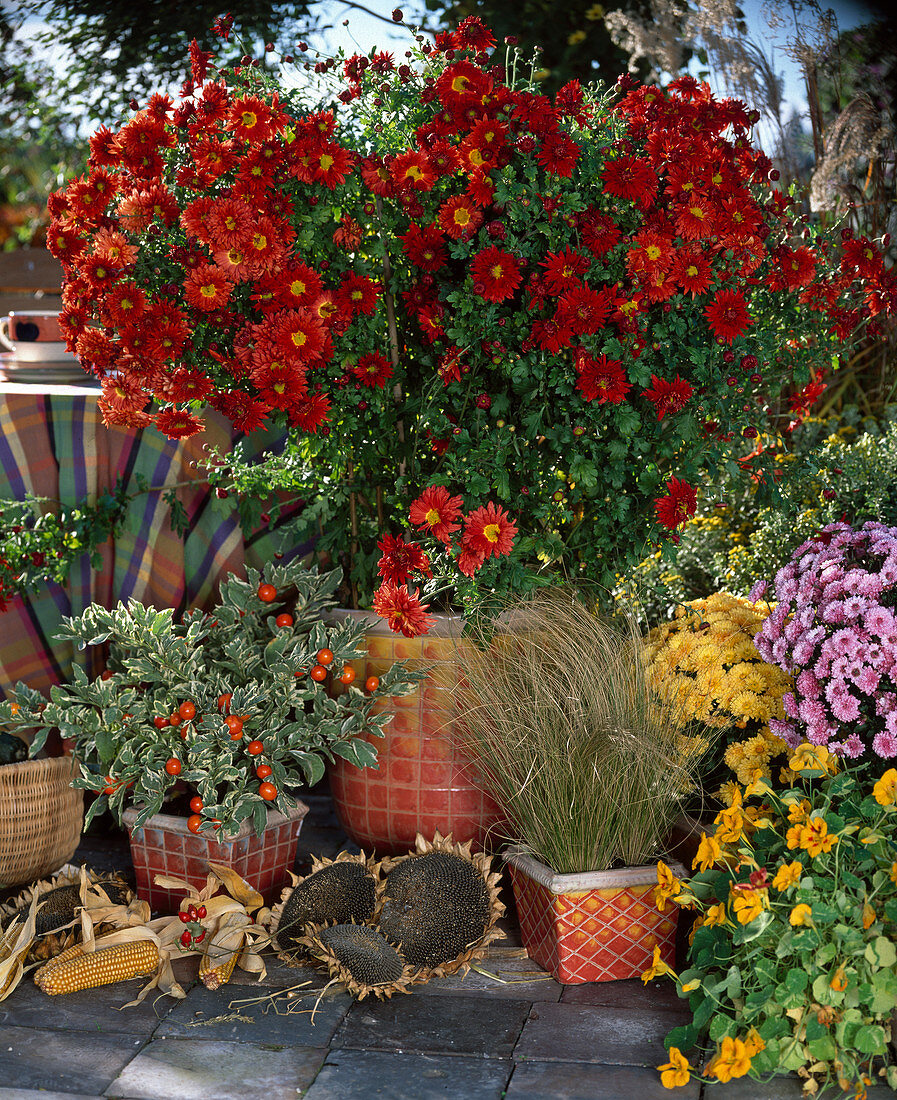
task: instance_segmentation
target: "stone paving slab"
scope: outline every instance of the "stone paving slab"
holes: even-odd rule
[[[313,1082],[326,1052],[320,1048],[192,1040],[158,1040],[150,1043],[118,1075],[105,1091],[107,1096],[132,1100],[235,1100],[294,1100]]]
[[[397,1100],[501,1100],[511,1068],[510,1064],[502,1060],[463,1057],[348,1050],[332,1051],[312,1086],[304,1096],[304,1100],[369,1100],[379,1097]]]
[[[262,996],[271,991],[262,986],[251,990],[247,986],[234,987],[229,983],[215,991],[199,986],[191,991],[187,999],[178,1003],[154,1033],[156,1038],[226,1041],[257,1044],[262,1043],[290,1046],[326,1047],[353,1003],[348,994],[329,991],[323,998],[314,992],[301,1001],[279,1003],[280,1013],[273,1007],[236,1003],[248,996]]]
[[[553,1002],[560,1000],[565,987],[546,974],[528,958],[516,958],[488,957],[475,963],[479,970],[472,969],[464,976],[457,974],[440,979],[436,978],[423,985],[414,987],[413,995],[441,995],[474,994],[487,995],[491,998],[524,1000],[532,1002],[548,1001]]]
[[[106,1100],[105,1095],[53,1091],[49,1091],[42,1088],[33,1090],[24,1089],[0,1089],[0,1100],[10,1097],[14,1100]]]
[[[506,1100],[619,1100],[630,1097],[640,1100],[700,1100],[700,1083],[693,1081],[674,1092],[664,1088],[656,1071],[645,1067],[556,1062],[527,1062],[518,1062],[511,1078],[506,1094]],[[714,1088],[713,1099],[718,1094]]]
[[[653,1067],[669,1059],[662,1040],[670,1029],[670,1013],[663,1010],[658,1011],[561,1004],[536,1004],[530,1013],[514,1055],[517,1060],[563,1061]]]
[[[397,995],[388,1001],[371,1003],[373,998],[355,1004],[349,1011],[333,1041],[333,1047],[372,1050],[390,1050],[421,1053],[445,1053],[492,1058],[510,1058],[530,1009],[530,1001],[461,996],[447,997],[420,997],[413,993],[409,995]]]
[[[19,1089],[45,1090],[94,1095],[103,1093],[112,1080],[119,1074],[143,1044],[144,1040],[128,1038],[121,1034],[98,1034],[82,1031],[53,1030],[0,1026],[0,1080],[14,1085]]]
[[[684,1016],[687,1021],[690,1017],[687,1001],[678,997],[674,983],[670,981],[656,981],[645,984],[638,978],[626,980],[598,982],[563,986],[561,1003],[652,1011],[664,1010]],[[676,1026],[676,1022],[671,1020],[670,1027]]]
[[[76,992],[52,996],[44,993],[34,984],[30,974],[26,975],[12,996],[0,1003],[0,1024],[53,1030],[88,1031],[92,1033],[122,1034],[147,1041],[161,1020],[177,1002],[171,997],[159,997],[153,992],[139,1005],[125,1009],[121,1007],[135,999],[150,979],[140,978]]]

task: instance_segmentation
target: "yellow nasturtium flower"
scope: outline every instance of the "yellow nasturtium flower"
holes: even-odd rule
[[[897,769],[889,768],[873,786],[873,795],[875,799],[881,806],[889,808],[897,805]]]
[[[759,916],[766,907],[764,903],[766,891],[750,890],[739,891],[735,892],[731,907],[739,923],[743,925],[748,924]]]
[[[803,867],[801,863],[796,860],[790,863],[781,865],[777,870],[775,875],[772,880],[772,886],[779,891],[785,891],[799,882],[803,871]]]
[[[789,915],[789,923],[793,926],[800,926],[812,924],[812,911],[811,906],[805,903],[801,903],[794,907]]]
[[[690,1077],[690,1066],[687,1058],[681,1053],[677,1047],[673,1046],[669,1048],[670,1062],[656,1067],[661,1072],[661,1082],[664,1087],[670,1089],[688,1084]]]
[[[663,975],[676,973],[672,969],[660,956],[660,948],[658,944],[654,946],[652,962],[649,968],[641,974],[641,979],[646,985],[648,981]]]
[[[835,775],[838,770],[837,760],[825,746],[805,743],[798,747],[789,761],[789,768],[796,773],[804,773],[824,775]]]
[[[709,906],[704,915],[702,923],[707,926],[712,926],[726,923],[727,919],[725,904],[721,902],[713,905]]]
[[[747,1074],[751,1065],[751,1056],[742,1040],[728,1036],[722,1039],[718,1052],[704,1070],[707,1075],[713,1077],[724,1083],[734,1078],[743,1076]]]
[[[800,847],[806,850],[814,858],[824,852],[828,853],[838,840],[837,836],[828,833],[828,825],[822,817],[815,817],[802,827],[800,838]]]
[[[714,835],[709,836],[702,832],[701,840],[692,864],[693,869],[705,871],[712,867],[720,861],[722,853],[720,844]]]

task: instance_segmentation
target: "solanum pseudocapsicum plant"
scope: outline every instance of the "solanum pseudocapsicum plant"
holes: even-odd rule
[[[341,577],[339,569],[325,574],[294,564],[265,568],[264,575],[248,568],[246,581],[231,576],[222,586],[220,602],[211,613],[190,611],[177,623],[170,609],[159,611],[132,601],[109,610],[94,604],[78,617],[64,620],[61,637],[83,646],[109,644],[108,669],[92,682],[78,665],[72,683],[52,687],[50,700],[20,682],[14,699],[0,704],[0,725],[37,730],[30,751],[40,750],[51,728],[72,739],[83,770],[75,785],[99,793],[87,812],[87,822],[107,805],[118,819],[129,805],[139,806],[139,826],[179,790],[192,796],[190,826],[194,831],[219,829],[223,838],[233,834],[247,817],[258,832],[264,829],[267,807],[290,808],[296,791],[321,779],[325,763],[339,756],[361,767],[376,763],[375,737],[381,736],[390,714],[374,712],[377,699],[411,692],[422,675],[395,663],[380,677],[356,684],[353,663],[363,656],[363,623],[347,622],[331,628],[322,621]],[[331,678],[345,685],[338,695],[328,689]]]
[[[783,390],[807,405],[843,342],[893,308],[895,288],[876,243],[823,229],[777,188],[770,161],[749,144],[754,114],[686,76],[663,88],[636,86],[627,76],[612,90],[570,82],[550,101],[473,16],[431,44],[418,35],[405,64],[382,51],[285,68],[278,79],[250,62],[221,70],[193,44],[193,75],[178,103],[157,94],[115,133],[103,130],[92,139],[89,171],[52,197],[48,244],[67,272],[62,321],[68,344],[103,381],[102,408],[109,423],[151,424],[177,438],[199,430],[203,407],[218,409],[245,431],[273,421],[291,428],[284,453],[253,472],[236,459],[213,473],[219,483],[257,491],[288,481],[309,501],[306,517],[333,558],[345,561],[357,600],[409,635],[427,629],[423,602],[444,584],[460,607],[558,578],[613,584],[614,576],[695,511],[697,486],[757,438]],[[302,77],[311,68],[329,83],[311,110]]]
[[[724,1082],[743,1075],[762,1080],[794,1070],[803,1078],[808,1095],[831,1088],[858,1096],[881,1075],[897,1089],[897,1069],[889,1042],[891,1017],[897,998],[897,769],[889,769],[876,779],[869,769],[846,768],[824,747],[806,743],[794,750],[786,770],[791,782],[774,791],[764,779],[738,790],[732,804],[719,812],[712,835],[704,834],[691,877],[679,881],[661,866],[657,896],[698,912],[687,968],[677,975],[659,961],[643,977],[669,973],[693,1012],[692,1022],[667,1036],[671,1060],[660,1068],[665,1085],[685,1085],[693,1077]],[[696,1056],[691,1049],[697,1043],[699,1051],[709,1039],[710,1053]]]

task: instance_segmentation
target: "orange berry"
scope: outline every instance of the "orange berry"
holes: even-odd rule
[[[353,683],[356,678],[356,673],[353,667],[347,664],[342,670],[339,676],[340,683],[347,685]]]
[[[277,597],[277,588],[273,585],[264,583],[259,585],[257,592],[258,598],[263,602],[269,603],[274,601]]]
[[[292,626],[294,622],[293,616],[288,613],[280,613],[275,620],[276,627],[283,628]]]
[[[225,725],[229,732],[232,739],[237,740],[242,737],[243,724],[243,720],[240,716],[234,715],[228,715],[225,719]]]
[[[191,701],[188,700],[181,703],[178,709],[178,712],[181,718],[185,720],[189,720],[194,718],[196,714],[196,705]]]
[[[182,769],[182,765],[179,759],[172,757],[167,760],[165,766],[165,771],[172,776],[176,776],[180,774]]]
[[[266,764],[261,764],[256,767],[255,772],[258,778],[263,780],[268,778],[272,773],[272,768]]]
[[[376,676],[369,676],[365,682],[365,687],[367,691],[372,692],[376,691],[379,686],[379,678]]]
[[[246,748],[247,753],[251,755],[260,755],[264,750],[264,745],[262,741],[258,740],[254,740],[249,742]]]
[[[232,698],[232,693],[224,693],[218,696],[218,706],[219,712],[226,714],[229,713],[230,706]]]
[[[156,716],[153,720],[155,727],[160,730],[167,727],[169,724],[169,719],[165,717],[160,716]]]
[[[203,820],[199,813],[195,813],[188,818],[187,825],[188,828],[191,833],[198,834],[202,828]]]
[[[325,647],[319,650],[316,656],[317,660],[320,665],[329,665],[334,660],[334,654],[330,649]]]
[[[327,670],[323,665],[317,664],[311,668],[309,675],[315,682],[321,682],[327,677]]]
[[[189,804],[192,811],[198,814],[202,809],[204,804],[202,799],[199,795],[192,797]]]
[[[259,794],[264,800],[271,801],[275,799],[277,795],[277,788],[271,782],[263,782],[259,788]]]

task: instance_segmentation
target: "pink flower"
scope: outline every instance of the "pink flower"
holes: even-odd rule
[[[863,754],[865,747],[860,737],[854,733],[850,733],[843,743],[843,749],[844,755],[854,760]]]
[[[763,597],[768,587],[768,581],[762,580],[755,583],[748,594],[748,598],[750,601],[755,603]]]
[[[897,755],[897,737],[890,733],[885,731],[879,731],[873,739],[872,747],[873,751],[883,758],[890,758]]]
[[[878,688],[881,677],[877,670],[869,665],[863,667],[859,676],[854,681],[856,685],[864,694],[869,695],[873,694]]]
[[[792,723],[773,718],[769,719],[769,727],[771,732],[782,738],[791,748],[795,748],[802,742],[802,736],[796,729]]]
[[[868,631],[881,637],[889,636],[895,629],[897,622],[892,611],[886,607],[875,606],[866,611],[863,624]]]
[[[860,716],[859,702],[853,694],[836,684],[830,684],[826,690],[826,697],[829,701],[833,717],[840,722],[855,722]]]

